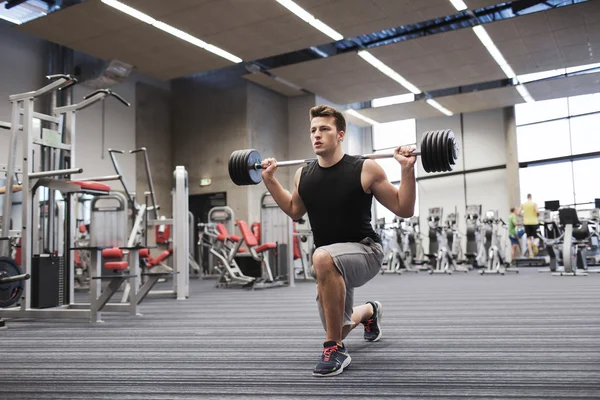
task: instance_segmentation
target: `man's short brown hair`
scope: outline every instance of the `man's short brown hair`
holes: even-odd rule
[[[326,105],[318,105],[310,109],[310,120],[317,117],[329,117],[331,116],[335,118],[336,122],[336,127],[339,132],[344,131],[345,133],[346,127],[346,121],[343,113],[336,109],[330,106]]]

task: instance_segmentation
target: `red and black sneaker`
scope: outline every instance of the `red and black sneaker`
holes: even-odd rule
[[[349,366],[351,362],[351,358],[346,350],[344,345],[339,345],[334,341],[324,342],[321,360],[313,370],[313,376],[324,377],[329,376],[333,376],[341,374],[345,368]]]
[[[382,336],[382,330],[380,325],[382,316],[382,305],[378,300],[373,302],[367,302],[367,304],[371,304],[373,308],[374,312],[372,316],[364,323],[364,340],[374,342],[379,340]]]

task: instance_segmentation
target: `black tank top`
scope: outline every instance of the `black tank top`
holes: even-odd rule
[[[367,237],[372,238],[375,242],[381,243],[379,236],[373,229],[371,225],[371,209],[373,195],[364,192],[361,182],[361,175],[364,159],[353,156],[345,155],[338,163],[328,168],[321,167],[316,160],[302,169],[298,191],[307,211],[314,237],[315,246],[319,247],[335,243],[352,242],[359,242]]]

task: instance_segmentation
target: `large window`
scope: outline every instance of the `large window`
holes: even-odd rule
[[[392,153],[394,149],[400,145],[416,145],[416,120],[410,119],[380,124],[373,126],[373,131],[372,140],[374,153]],[[399,187],[401,178],[401,168],[397,161],[391,159],[385,159],[375,160],[383,167],[388,179],[394,186]],[[375,200],[375,212],[378,219],[385,218],[385,222],[393,222],[394,214]],[[415,215],[418,215],[418,197],[415,206]],[[415,174],[417,170],[415,167]]]
[[[600,198],[600,189],[596,172],[600,170],[600,156],[589,154],[600,152],[600,93],[592,94],[517,105],[516,110],[518,158],[525,166],[520,169],[520,186],[522,198],[530,192],[541,207],[546,200],[559,200],[562,205],[592,202],[596,198]],[[551,159],[563,158],[559,160]]]

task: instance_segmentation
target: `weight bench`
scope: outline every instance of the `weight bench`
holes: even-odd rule
[[[179,274],[168,267],[164,266],[169,269],[167,271],[153,272],[143,272],[139,275],[148,279],[142,281],[136,280],[136,284],[138,288],[137,299],[137,303],[140,304],[158,282],[161,278],[165,278],[169,276],[173,276]],[[172,254],[173,248],[163,251],[158,257],[154,258],[150,257],[150,248],[146,247],[147,248],[133,248],[138,250],[137,259],[145,264],[144,265],[141,270],[149,270],[152,266],[164,265],[161,263]],[[131,284],[129,281],[125,287],[121,302],[122,303],[127,303],[131,289]],[[159,292],[158,294],[163,294]]]
[[[268,252],[277,248],[277,243],[273,242],[269,242],[259,245],[256,238],[245,221],[239,220],[237,224],[242,234],[244,240],[253,258],[261,263],[262,278],[256,280],[252,286],[253,289],[279,287],[286,285],[286,282],[282,281],[278,281],[274,279],[272,271],[269,262]]]
[[[91,313],[90,319],[92,323],[102,322],[101,317],[102,312],[124,312],[134,315],[139,315],[137,307],[139,303],[136,290],[132,290],[130,302],[124,304],[116,303],[109,303],[110,300],[119,289],[124,282],[135,283],[139,275],[139,263],[137,259],[138,248],[128,248],[122,247],[118,248],[105,246],[87,246],[83,247],[73,247],[69,249],[74,251],[87,250],[91,251],[92,257],[92,264],[95,265],[95,276],[90,276],[90,303],[76,303],[71,305],[71,309],[89,309]],[[124,249],[130,250],[130,256],[134,258],[133,267],[126,261],[122,261]],[[115,275],[102,275],[102,263],[103,257],[111,261],[105,263],[104,268],[115,271]],[[108,281],[108,285],[103,288],[102,281]]]

